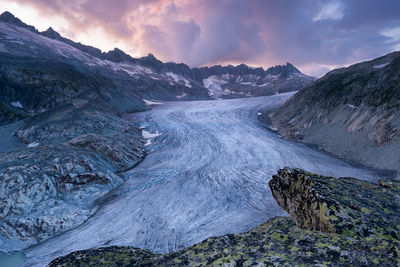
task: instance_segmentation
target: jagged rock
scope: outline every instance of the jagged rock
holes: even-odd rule
[[[277,217],[245,233],[213,237],[195,245],[176,252],[160,255],[136,248],[128,247],[110,247],[78,251],[52,261],[49,266],[169,266],[399,266],[400,262],[399,200],[400,194],[400,182],[382,182],[378,185],[351,178],[338,179],[309,173],[301,170],[285,168],[279,171],[270,182],[271,189],[281,206],[289,211],[293,218],[285,217]],[[296,224],[305,229],[298,228]]]
[[[101,156],[89,150],[75,149],[64,145],[50,146],[25,150],[16,150],[7,153],[3,153],[0,162],[0,211],[0,233],[9,240],[30,240],[29,244],[35,243],[72,228],[84,222],[98,207],[94,205],[95,200],[122,183],[123,179],[113,173],[114,168],[111,163]],[[7,250],[7,240],[3,240],[0,246],[1,250]]]
[[[83,148],[86,148],[97,152],[110,160],[118,169],[122,170],[130,168],[137,164],[144,155],[143,146],[143,142],[140,143],[139,138],[131,136],[125,139],[121,139],[121,135],[105,136],[98,135],[92,134],[86,134],[77,137],[69,141],[70,145]]]
[[[99,208],[96,200],[123,182],[122,178],[114,173],[128,169],[136,165],[144,156],[144,140],[140,130],[134,124],[111,113],[106,113],[88,108],[79,108],[72,105],[39,114],[21,124],[15,135],[24,145],[7,152],[0,154],[0,234],[5,237],[0,244],[0,249],[6,251],[12,249],[8,244],[14,240],[20,240],[26,243],[22,247],[38,242],[75,227],[87,220]]]

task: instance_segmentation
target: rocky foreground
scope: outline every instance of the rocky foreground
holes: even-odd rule
[[[315,265],[322,266],[400,266],[400,181],[394,181],[375,184],[351,178],[333,178],[309,173],[299,169],[286,168],[278,171],[269,183],[274,196],[280,204],[292,217],[276,217],[246,233],[228,235],[210,238],[200,243],[180,251],[161,255],[154,254],[149,251],[130,247],[110,247],[74,252],[51,262],[50,266],[168,266],[174,265],[183,266],[204,266],[208,265],[223,266],[247,266],[254,265],[289,266]]]

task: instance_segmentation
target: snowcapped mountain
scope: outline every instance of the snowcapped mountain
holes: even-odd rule
[[[124,111],[133,111],[143,109],[143,99],[176,100],[195,100],[215,98],[229,98],[268,95],[283,92],[298,90],[313,81],[313,78],[304,75],[292,65],[278,66],[265,70],[261,68],[252,68],[245,65],[223,67],[219,66],[196,68],[191,68],[184,64],[170,63],[164,63],[157,59],[151,54],[141,58],[133,58],[117,48],[105,53],[96,48],[78,43],[63,37],[51,28],[41,33],[32,26],[26,24],[8,12],[4,12],[0,17],[0,56],[2,84],[0,88],[1,93],[0,100],[1,104],[0,109],[6,109],[10,113],[9,117],[16,118],[50,109],[62,103],[69,102],[78,95],[85,93],[93,94],[96,89],[100,95],[106,98],[111,94],[113,99],[105,100],[113,102],[114,98],[131,99],[132,105],[120,108]],[[17,107],[11,103],[20,103]]]
[[[310,77],[302,73],[289,62],[285,65],[272,67],[266,70],[262,68],[253,68],[243,64],[236,66],[218,66],[195,69],[201,73],[203,78],[203,84],[209,91],[210,96],[214,98],[234,98],[248,96],[262,96],[300,90],[302,88],[315,80],[313,77]]]

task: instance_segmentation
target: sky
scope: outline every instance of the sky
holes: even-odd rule
[[[137,58],[151,53],[163,61],[183,62],[192,67],[220,64],[237,64],[244,63],[254,67],[259,66],[266,68],[279,64],[292,63],[306,74],[318,77],[333,69],[380,56],[393,51],[400,50],[400,0],[203,0],[36,0],[0,0],[0,12],[9,11],[26,23],[34,26],[41,31],[46,30],[50,26],[67,38],[100,48],[105,52],[117,47]]]

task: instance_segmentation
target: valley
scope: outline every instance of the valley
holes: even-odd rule
[[[97,213],[81,226],[46,241],[25,251],[27,258],[27,266],[42,266],[55,258],[77,250],[116,245],[126,245],[148,249],[157,253],[162,253],[179,250],[199,242],[209,237],[232,233],[244,232],[264,222],[273,217],[286,214],[275,201],[268,186],[268,180],[278,169],[287,166],[303,168],[314,172],[337,177],[348,176],[375,181],[379,177],[371,171],[354,167],[344,162],[302,145],[287,141],[262,126],[257,117],[258,110],[266,106],[270,109],[274,109],[283,104],[293,93],[272,96],[230,100],[174,102],[160,102],[153,105],[151,111],[127,115],[127,119],[138,123],[148,134],[147,156],[137,167],[123,174],[125,182],[103,198],[102,206]]]

